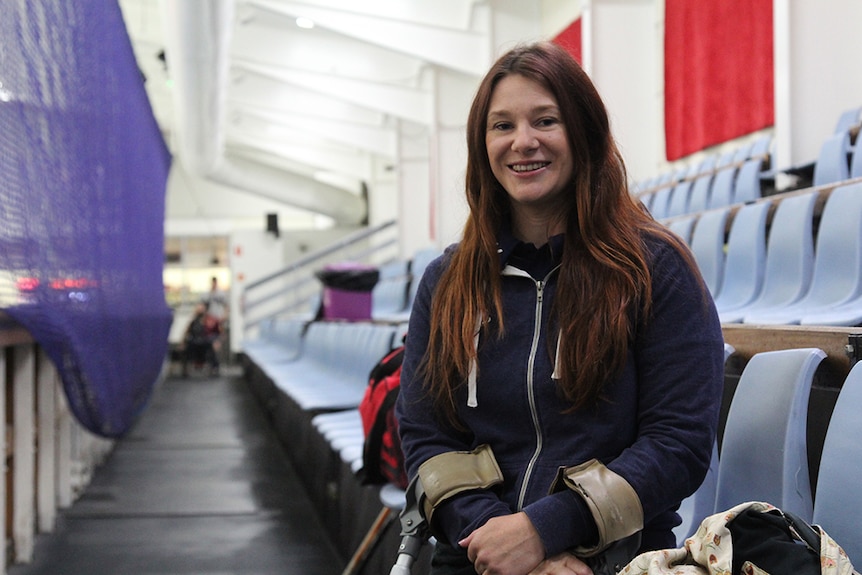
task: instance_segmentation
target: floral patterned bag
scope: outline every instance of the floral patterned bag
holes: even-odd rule
[[[770,504],[761,502],[749,502],[734,507],[727,511],[707,517],[694,535],[685,540],[683,548],[653,551],[641,554],[634,559],[621,571],[620,575],[783,575],[788,572],[797,575],[817,574],[830,575],[858,575],[844,551],[822,528],[810,525],[789,513],[785,513]],[[738,545],[734,545],[734,535]]]

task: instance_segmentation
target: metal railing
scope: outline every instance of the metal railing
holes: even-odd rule
[[[381,265],[399,257],[396,220],[391,220],[381,224],[360,230],[344,237],[330,245],[307,255],[285,267],[248,284],[242,292],[242,326],[246,337],[250,336],[260,323],[274,317],[288,315],[313,315],[319,302],[322,285],[315,275],[317,271],[334,262],[346,262]]]

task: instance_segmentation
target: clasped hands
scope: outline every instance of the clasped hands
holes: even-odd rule
[[[525,513],[520,512],[510,515],[492,518],[457,544],[467,549],[468,557],[473,564],[478,575],[592,575],[591,569],[581,560],[567,551],[546,559],[544,546],[534,526]]]

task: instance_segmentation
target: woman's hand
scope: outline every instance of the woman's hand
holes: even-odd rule
[[[533,525],[525,513],[520,512],[512,515],[491,518],[481,527],[472,532],[469,536],[459,542],[460,546],[466,548],[468,556],[478,575],[521,575],[530,574],[544,562],[545,556],[544,547]],[[551,571],[540,571],[539,573],[551,573]]]
[[[564,552],[560,554],[545,560],[535,569],[527,575],[592,575],[592,572],[588,565],[580,559],[568,552]]]

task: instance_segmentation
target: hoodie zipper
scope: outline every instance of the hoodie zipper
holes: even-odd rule
[[[542,320],[543,292],[545,285],[544,281],[536,281],[537,295],[535,314],[534,331],[528,363],[527,382],[528,402],[536,436],[536,448],[525,470],[524,477],[518,499],[517,508],[519,512],[523,507],[529,482],[536,462],[543,448],[543,437],[539,424],[534,385],[534,366]]]
[[[543,280],[535,280],[525,272],[508,265],[504,270],[504,274],[527,277],[535,282],[537,296],[535,310],[534,329],[528,361],[527,380],[526,379],[528,401],[532,423],[534,428],[536,440],[536,447],[526,467],[518,498],[517,511],[522,510],[526,498],[527,490],[535,465],[543,449],[543,436],[539,421],[535,395],[534,367],[542,325],[542,318],[544,291],[548,278],[557,270],[559,265],[549,272]]]

